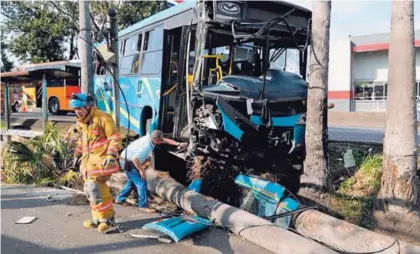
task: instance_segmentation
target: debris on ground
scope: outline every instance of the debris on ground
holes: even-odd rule
[[[212,224],[209,220],[196,216],[181,216],[179,217],[174,217],[166,218],[151,222],[144,225],[141,229],[149,230],[158,234],[160,233],[170,237],[173,241],[177,243],[184,238],[207,228]]]
[[[56,199],[52,196],[51,195],[47,197],[46,200],[48,202],[54,202],[58,200]]]
[[[174,241],[171,239],[165,234],[164,233],[153,230],[143,229],[137,229],[136,231],[132,232],[127,232],[123,235],[138,239],[155,239],[159,241],[160,242],[167,243],[171,243]]]
[[[30,224],[36,220],[37,218],[38,217],[30,216],[25,216],[19,219],[19,220],[14,223],[18,224]]]

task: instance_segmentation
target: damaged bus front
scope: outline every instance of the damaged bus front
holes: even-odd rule
[[[195,20],[189,28],[187,48],[185,75],[189,77],[183,88],[184,103],[179,104],[176,111],[174,136],[191,140],[186,157],[192,172],[192,178],[201,182],[200,191],[228,203],[235,204],[233,194],[221,190],[221,186],[234,186],[234,177],[240,173],[257,175],[281,184],[293,192],[298,192],[305,154],[304,140],[307,87],[306,78],[308,46],[310,39],[310,28],[311,12],[304,8],[282,1],[199,1],[194,9]],[[293,65],[299,74],[286,71],[287,65]],[[291,57],[287,57],[288,52],[297,53]]]

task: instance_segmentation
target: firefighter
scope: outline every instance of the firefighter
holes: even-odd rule
[[[84,93],[73,94],[70,107],[75,110],[77,117],[77,124],[76,126],[79,137],[75,152],[75,156],[74,165],[80,165],[80,173],[84,180],[84,190],[90,202],[92,216],[92,220],[86,220],[83,224],[85,228],[96,228],[100,232],[107,231],[113,222],[115,213],[112,204],[112,197],[110,189],[106,183],[112,174],[119,171],[118,157],[118,153],[121,147],[121,136],[111,116],[95,108],[93,104],[94,100],[91,96]]]

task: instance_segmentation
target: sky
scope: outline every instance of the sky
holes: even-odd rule
[[[351,1],[343,0],[332,0],[331,18],[330,37],[331,42],[348,38],[349,35],[357,35],[390,32],[391,8],[391,1],[379,0],[373,0],[369,1],[363,0],[355,0]],[[420,29],[420,0],[416,0],[414,3],[414,12],[415,14],[414,21],[416,29]],[[294,1],[288,0],[290,2],[312,9],[312,2],[309,0],[298,0]],[[15,62],[15,65],[17,65],[16,59],[12,57]],[[0,16],[0,20],[4,19]]]
[[[379,0],[368,1],[364,0],[355,0],[351,1],[341,0],[333,0],[331,7],[331,16],[330,39],[331,41],[345,39],[350,35],[359,35],[377,33],[383,33],[390,32],[391,12],[391,1]],[[414,21],[416,29],[420,29],[420,1],[416,0],[414,3],[414,15],[415,13]],[[299,0],[295,1],[288,1],[311,9],[312,5],[311,1],[305,0]]]

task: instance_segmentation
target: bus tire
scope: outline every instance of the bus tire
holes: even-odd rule
[[[49,110],[52,115],[57,115],[61,114],[59,101],[56,97],[52,97],[49,102],[49,107],[48,105]]]

